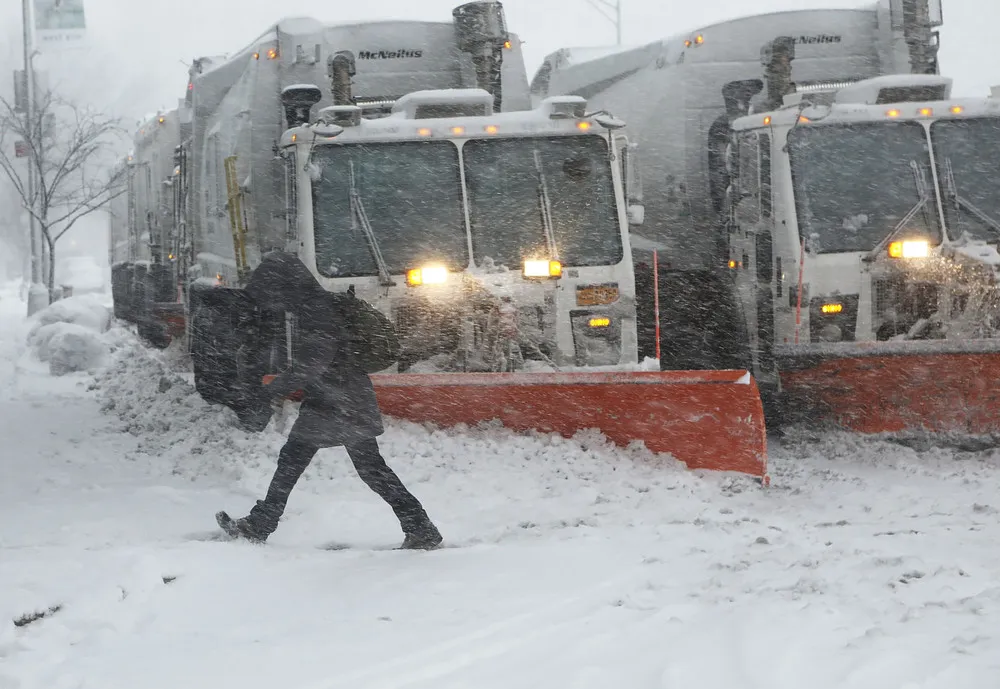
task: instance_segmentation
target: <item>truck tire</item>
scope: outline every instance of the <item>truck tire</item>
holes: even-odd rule
[[[130,284],[130,312],[131,316],[130,321],[138,326],[144,321],[146,317],[147,287],[146,283],[148,268],[147,264],[135,264],[132,268]]]
[[[152,347],[159,349],[165,349],[172,343],[167,324],[158,317],[154,308],[155,304],[173,300],[170,288],[171,276],[169,267],[154,264],[147,268],[144,275],[141,293],[141,305],[136,323],[139,337]]]
[[[131,265],[127,263],[119,263],[112,266],[111,271],[111,286],[113,305],[113,314],[116,319],[124,321],[129,320],[130,304],[130,271]]]
[[[661,270],[659,274],[661,370],[710,370],[739,369],[752,370],[749,346],[745,323],[735,298],[731,279],[728,274],[710,270]]]
[[[134,323],[134,282],[135,265],[130,263],[123,266],[120,279],[122,283],[121,288],[121,293],[122,297],[120,311],[122,315],[122,320],[128,323]]]

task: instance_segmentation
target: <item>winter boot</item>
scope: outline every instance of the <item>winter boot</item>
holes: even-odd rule
[[[258,531],[252,521],[247,517],[245,517],[234,520],[224,511],[220,511],[216,515],[217,522],[222,529],[232,538],[236,539],[241,538],[250,542],[260,544],[266,542],[267,536]]]
[[[442,542],[443,538],[441,534],[434,524],[425,516],[418,523],[411,525],[404,525],[404,540],[399,549],[407,549],[430,550],[437,548]]]

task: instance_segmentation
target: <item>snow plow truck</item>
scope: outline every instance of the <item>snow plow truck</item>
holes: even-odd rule
[[[184,219],[178,197],[180,190],[180,173],[176,153],[180,145],[183,125],[181,119],[189,112],[182,107],[168,111],[147,116],[138,126],[133,138],[133,148],[120,164],[126,167],[128,174],[119,176],[127,186],[126,192],[113,200],[109,209],[109,258],[115,317],[136,324],[139,335],[156,346],[165,347],[173,336],[183,335],[184,325],[177,312],[182,234]]]
[[[127,231],[149,245],[150,255],[125,252],[114,262],[124,314],[136,323],[160,323],[153,345],[183,339],[192,356],[196,387],[203,398],[243,414],[263,380],[295,363],[294,319],[258,312],[241,289],[263,256],[272,251],[295,252],[327,291],[354,293],[391,319],[402,347],[397,365],[372,376],[383,413],[392,417],[449,426],[498,420],[513,430],[572,434],[594,428],[621,446],[638,441],[654,452],[667,453],[691,467],[735,471],[766,479],[766,438],[760,394],[746,369],[652,371],[640,355],[638,319],[653,318],[655,295],[637,305],[629,226],[643,222],[626,123],[574,96],[546,98],[532,107],[519,39],[509,31],[499,2],[471,2],[454,9],[451,22],[391,21],[330,25],[303,18],[280,21],[234,56],[195,61],[186,93],[177,110],[154,118],[153,125],[178,124],[162,142],[178,139],[167,174],[152,178],[161,200],[151,205],[136,191]],[[139,135],[129,165],[141,183],[140,161],[165,154]],[[141,221],[164,201],[162,237]],[[239,356],[249,348],[265,356]]]
[[[659,324],[662,368],[748,368],[760,384],[770,424],[800,422],[867,433],[947,432],[976,435],[1000,432],[1000,389],[994,382],[1000,366],[998,260],[1000,217],[995,192],[1000,131],[1000,102],[994,97],[953,99],[950,79],[940,76],[937,58],[941,3],[924,0],[885,0],[859,10],[803,10],[753,16],[713,25],[638,48],[607,53],[565,49],[549,56],[531,83],[535,99],[575,93],[625,119],[637,145],[644,187],[645,224],[633,230],[633,246],[659,248],[658,289],[666,304]]]

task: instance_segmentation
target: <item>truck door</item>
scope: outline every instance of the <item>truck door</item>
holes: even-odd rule
[[[759,204],[760,208],[760,220],[755,229],[757,309],[758,317],[758,339],[759,363],[762,373],[776,375],[774,353],[775,331],[775,291],[782,276],[775,270],[774,249],[774,231],[771,171],[771,136],[760,131],[757,136]]]
[[[744,132],[736,136],[734,156],[736,160],[735,183],[731,189],[734,210],[730,235],[730,266],[736,273],[735,285],[745,314],[756,376],[763,381],[768,381],[776,376],[773,351],[774,339],[774,291],[776,282],[779,278],[774,263],[770,136],[762,132]]]

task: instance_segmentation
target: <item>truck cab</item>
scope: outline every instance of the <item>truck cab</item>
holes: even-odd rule
[[[995,195],[1000,138],[1000,102],[996,98],[952,99],[950,79],[935,75],[897,75],[785,95],[783,108],[736,118],[727,158],[732,182],[729,191],[729,265],[747,321],[758,376],[777,384],[778,371],[793,371],[811,357],[865,347],[914,346],[915,341],[991,340],[997,333],[1000,210]]]
[[[500,371],[634,366],[637,362],[635,291],[628,226],[642,213],[627,199],[628,141],[621,122],[607,115],[589,116],[584,98],[554,96],[530,111],[494,112],[492,95],[481,88],[417,91],[396,101],[387,116],[368,118],[357,104],[322,108],[315,120],[287,130],[281,138],[289,195],[288,238],[299,255],[328,291],[352,291],[384,311],[397,326],[403,347],[401,371]],[[306,96],[304,90],[287,94],[289,101]]]

